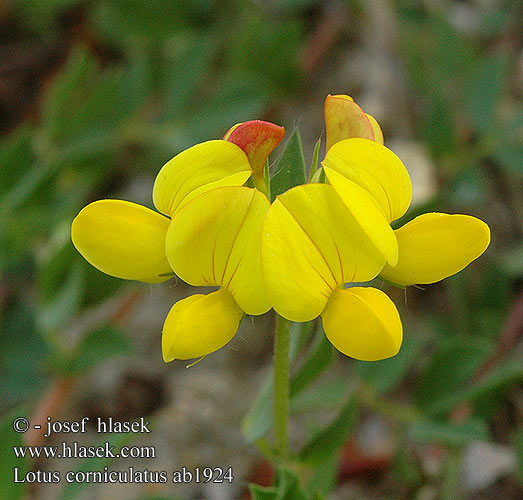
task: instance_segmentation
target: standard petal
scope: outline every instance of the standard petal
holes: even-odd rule
[[[419,216],[395,231],[399,247],[399,259],[396,267],[386,266],[380,276],[393,283],[402,286],[406,286],[414,284],[429,284],[439,281],[460,271],[484,252],[490,243],[490,229],[483,221],[471,216],[458,214],[454,215],[439,213],[428,213]]]
[[[177,302],[171,309],[165,321],[162,336],[162,349],[164,361],[168,362],[177,359],[189,359],[205,356],[219,349],[228,343],[234,336],[238,328],[243,313],[234,300],[231,294],[224,289],[220,289],[207,295],[197,294]]]
[[[368,117],[364,112],[353,100],[350,96],[342,95],[328,95],[326,99],[324,111],[327,137],[326,142],[326,150],[328,151],[335,144],[345,139],[359,137],[371,140],[375,140],[374,129]]]
[[[389,222],[397,219],[403,215],[409,207],[412,196],[412,188],[410,179],[407,171],[400,159],[391,151],[377,142],[359,138],[353,138],[336,143],[327,153],[322,165],[338,172],[367,190],[380,204]]]
[[[170,263],[181,278],[192,285],[215,285],[222,286],[230,292],[240,307],[248,314],[262,314],[270,309],[270,303],[266,294],[261,269],[260,244],[261,225],[270,205],[266,197],[256,190],[244,187],[224,187],[211,190],[191,200],[177,211],[168,230],[166,245],[166,252]]]
[[[327,167],[324,167],[326,176],[340,198],[373,243],[390,265],[396,265],[398,258],[398,244],[394,233],[383,212],[382,208],[374,198],[366,190],[337,172]]]
[[[141,205],[121,200],[101,200],[92,203],[82,209],[72,223],[71,234],[73,243],[77,249],[89,263],[104,273],[120,278],[156,283],[168,280],[173,273],[165,255],[165,238],[171,220]]]
[[[153,200],[156,207],[159,211],[167,215],[172,216],[186,197],[197,189],[200,193],[224,184],[224,179],[228,179],[229,185],[237,186],[243,185],[252,173],[248,158],[242,150],[233,143],[221,140],[213,140],[198,144],[180,153],[164,165],[156,178],[153,190]]]
[[[394,304],[386,294],[375,288],[354,287],[346,290],[336,289],[330,298],[326,307],[321,316],[324,330],[329,341],[342,353],[353,358],[366,361],[375,361],[391,357],[398,353],[402,342],[403,330],[399,314]]]
[[[246,172],[239,172],[200,187],[190,192],[181,202],[178,206],[177,210],[190,201],[194,198],[205,192],[219,187],[240,186],[244,184],[247,179]]]
[[[376,276],[383,267],[385,260],[331,186],[324,184],[309,184],[296,187],[279,196],[269,210],[262,229],[262,263],[267,290],[273,306],[278,313],[292,321],[309,321],[320,314],[333,290],[342,283],[356,281],[367,281]]]

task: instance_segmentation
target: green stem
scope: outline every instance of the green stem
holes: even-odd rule
[[[269,200],[270,198],[270,186],[267,180],[264,176],[259,177],[255,175],[252,176],[254,183],[255,187],[260,191],[266,195]]]
[[[289,451],[288,423],[289,415],[289,357],[290,335],[290,322],[278,315],[277,320],[274,350],[274,418],[275,442],[275,451],[278,458],[283,461],[287,460]]]

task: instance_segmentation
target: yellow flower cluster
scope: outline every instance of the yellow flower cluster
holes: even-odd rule
[[[402,161],[384,146],[379,124],[347,96],[328,96],[325,106],[327,152],[322,164],[327,183],[314,183],[293,187],[269,203],[264,173],[267,158],[283,137],[283,127],[257,120],[233,126],[223,139],[205,142],[178,154],[161,169],[153,187],[153,200],[158,212],[123,200],[99,200],[85,207],[72,222],[72,240],[77,249],[93,266],[112,276],[155,283],[167,280],[174,273],[189,284],[217,286],[218,290],[207,295],[195,294],[174,304],[167,317],[163,328],[162,347],[164,360],[200,358],[224,346],[232,339],[244,314],[260,315],[274,308],[278,314],[292,321],[309,321],[321,315],[324,331],[334,346],[346,355],[363,360],[377,360],[396,355],[402,343],[402,326],[396,307],[386,294],[376,288],[351,285],[380,277],[399,286],[436,282],[461,270],[484,252],[490,241],[489,227],[472,216],[431,213],[420,216],[394,231],[389,224],[406,213],[411,200],[411,182]],[[243,186],[251,176],[255,189]]]

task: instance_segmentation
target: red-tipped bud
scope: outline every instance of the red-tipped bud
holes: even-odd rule
[[[279,126],[269,122],[258,120],[252,120],[235,125],[225,134],[224,139],[237,145],[245,152],[249,160],[255,178],[262,178],[267,159],[272,151],[277,147],[284,137],[284,127]]]

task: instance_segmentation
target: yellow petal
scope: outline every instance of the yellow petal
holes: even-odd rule
[[[471,216],[463,215],[452,215],[440,213],[428,213],[419,216],[395,231],[399,247],[399,260],[395,267],[386,266],[381,273],[381,277],[400,286],[406,286],[414,284],[427,284],[439,281],[460,271],[484,252],[490,243],[490,231],[488,226],[481,220]]]
[[[336,289],[330,298],[326,307],[321,316],[324,330],[329,341],[342,353],[356,359],[367,361],[375,361],[391,357],[398,353],[402,342],[403,334],[402,324],[397,310],[394,304],[386,294],[375,288],[354,287],[345,290]]]
[[[265,196],[256,190],[244,187],[223,187],[208,191],[190,201],[177,211],[168,230],[166,242],[166,253],[169,261],[175,271],[186,282],[193,285],[217,285],[226,288],[233,296],[238,305],[248,314],[262,314],[270,309],[270,303],[266,294],[261,270],[260,243],[261,226],[270,204]]]
[[[178,210],[189,201],[203,193],[219,187],[240,186],[244,184],[248,177],[246,172],[239,172],[200,187],[190,192],[181,202],[176,209]]]
[[[190,359],[205,356],[219,349],[228,343],[234,336],[238,328],[243,313],[234,300],[231,294],[223,289],[221,289],[208,295],[196,294],[177,302],[171,309],[165,321],[162,336],[162,349],[164,361],[168,362],[177,359]]]
[[[361,137],[371,140],[375,139],[373,127],[367,116],[359,106],[355,103],[351,97],[344,95],[328,95],[325,102],[324,115],[325,113],[326,135],[327,135],[326,146],[327,152],[335,144],[340,141],[348,138]]]
[[[380,204],[389,222],[397,219],[405,213],[409,206],[412,195],[412,188],[409,176],[406,169],[400,159],[390,150],[374,141],[358,138],[353,138],[336,143],[327,153],[322,165],[331,168],[366,189]]]
[[[309,321],[320,314],[333,290],[342,283],[356,281],[367,281],[376,276],[383,267],[385,260],[331,186],[324,184],[309,184],[296,187],[277,197],[265,219],[262,231],[262,262],[266,286],[272,305],[279,314],[292,321]]]
[[[153,200],[156,207],[159,211],[167,215],[172,216],[185,198],[196,190],[203,192],[221,185],[243,185],[252,173],[247,156],[241,149],[233,143],[221,140],[212,140],[194,146],[180,153],[164,165],[156,178],[153,190]]]
[[[327,167],[324,167],[326,176],[340,198],[373,243],[390,265],[396,265],[398,258],[398,244],[393,231],[385,216],[381,207],[373,197],[366,190],[337,172]]]
[[[73,221],[71,231],[72,241],[76,248],[89,263],[104,273],[120,278],[155,283],[167,280],[171,276],[161,276],[172,272],[165,255],[165,240],[169,223],[169,219],[141,205],[121,200],[100,200],[85,206]]]
[[[382,145],[384,144],[384,137],[381,129],[377,121],[372,115],[368,114],[366,114],[366,115],[370,122],[374,133],[375,139],[373,139],[377,142]]]

